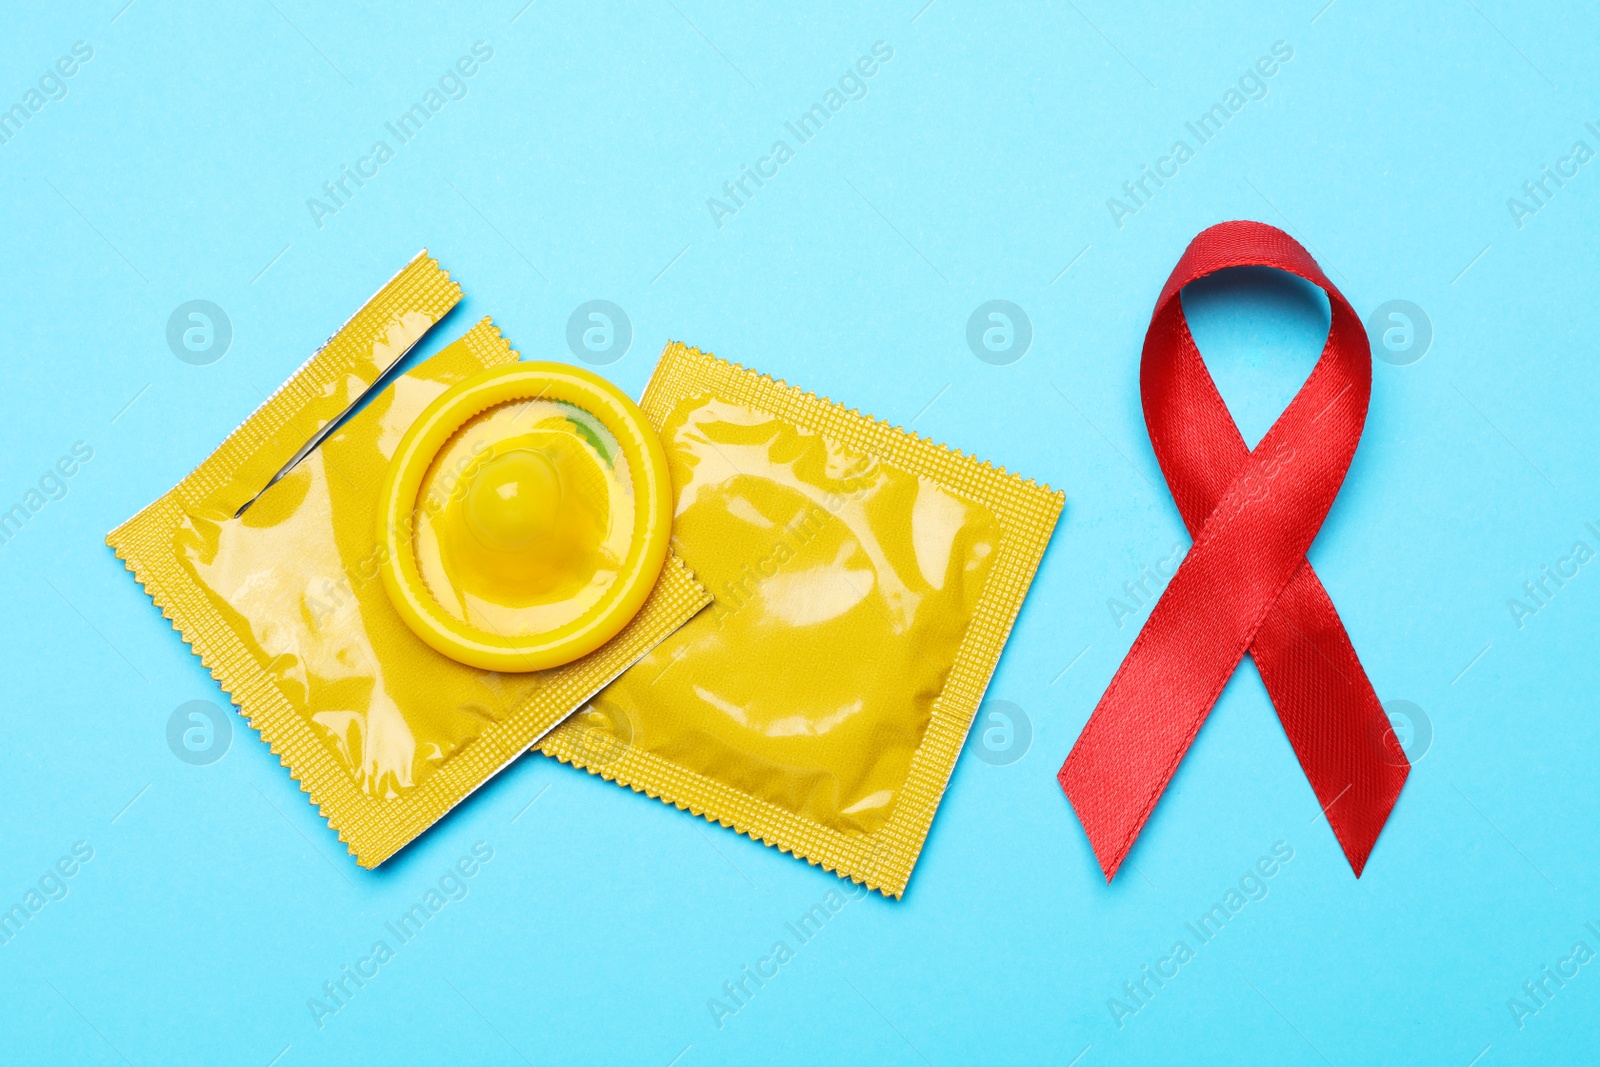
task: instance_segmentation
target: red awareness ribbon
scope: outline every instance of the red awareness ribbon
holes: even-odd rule
[[[1191,242],[1162,289],[1146,334],[1141,363],[1141,395],[1152,446],[1193,542],[1057,775],[1110,882],[1216,700],[1246,651],[1252,655],[1296,755],[1358,878],[1411,769],[1328,595],[1305,557],[1342,484],[1364,427],[1371,386],[1371,351],[1360,318],[1301,245],[1275,226],[1235,220],[1209,227]],[[1332,325],[1322,354],[1300,391],[1253,450],[1247,447],[1201,358],[1184,316],[1179,293],[1189,282],[1235,266],[1268,266],[1319,285],[1329,299]]]

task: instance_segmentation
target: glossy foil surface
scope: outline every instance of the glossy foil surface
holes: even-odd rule
[[[933,482],[748,406],[704,395],[680,402],[662,430],[677,499],[673,542],[717,600],[594,699],[594,717],[627,726],[633,746],[843,833],[871,833],[890,817],[995,557],[1000,527],[991,511]]]
[[[377,551],[372,534],[378,487],[401,435],[431,401],[481,365],[456,346],[397,379],[236,517],[187,516],[176,537],[179,559],[219,613],[239,635],[284,696],[365,795],[378,800],[394,799],[421,785],[432,773],[468,748],[487,728],[517,712],[546,683],[543,674],[511,675],[478,670],[453,661],[423,644],[396,616],[379,579]]]

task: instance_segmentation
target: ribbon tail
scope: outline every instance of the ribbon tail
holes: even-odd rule
[[[1058,774],[1058,782],[1065,793],[1087,835],[1091,848],[1108,884],[1112,882],[1148,815],[1148,811],[1134,826],[1127,826],[1112,812],[1107,812],[1097,801],[1097,788],[1082,775],[1069,776],[1072,765],[1069,759]]]
[[[1333,605],[1308,563],[1287,587],[1255,638],[1251,652],[1290,742],[1334,834],[1358,878],[1409,776],[1410,766]]]
[[[1242,646],[1234,657],[1214,657],[1207,668],[1185,670],[1157,657],[1126,661],[1093,714],[1058,773],[1058,781],[1083,826],[1102,872],[1111,883],[1202,725],[1225,681],[1243,655]],[[1160,622],[1160,603],[1146,631],[1169,632]],[[1128,700],[1129,692],[1154,693],[1154,698],[1139,705]],[[1195,683],[1211,688],[1209,698],[1182,691]],[[1152,669],[1168,674],[1169,684],[1176,682],[1176,692],[1149,675]]]

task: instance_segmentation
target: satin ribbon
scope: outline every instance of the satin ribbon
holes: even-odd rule
[[[1057,776],[1110,882],[1244,653],[1252,655],[1286,734],[1341,846],[1358,878],[1409,773],[1408,764],[1331,601],[1305,556],[1341,486],[1364,426],[1371,386],[1371,352],[1360,318],[1300,244],[1276,227],[1239,220],[1212,226],[1193,239],[1160,293],[1143,346],[1140,389],[1152,447],[1193,541]],[[1195,345],[1178,298],[1182,286],[1220,270],[1243,265],[1269,266],[1307,279],[1328,294],[1331,330],[1318,362],[1300,391],[1253,450],[1246,446]]]

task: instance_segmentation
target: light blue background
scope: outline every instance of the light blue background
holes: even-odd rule
[[[1595,347],[1600,161],[1591,162],[1519,229],[1506,202],[1600,121],[1593,9],[1491,0],[1074,4],[717,5],[701,1],[400,4],[110,2],[8,5],[0,32],[0,107],[10,106],[79,39],[95,56],[0,152],[1,315],[8,328],[0,418],[0,507],[10,507],[79,439],[95,455],[0,553],[6,710],[0,721],[0,905],[13,904],[77,840],[95,856],[0,954],[0,1061],[85,1064],[716,1063],[1553,1063],[1591,1056],[1600,1015],[1600,963],[1590,963],[1519,1029],[1506,1002],[1600,923],[1595,639],[1600,563],[1590,563],[1519,629],[1506,602],[1600,523]],[[102,542],[105,532],[175,483],[421,246],[449,268],[468,294],[423,354],[490,313],[526,357],[567,359],[566,320],[582,301],[609,298],[632,317],[634,347],[605,371],[636,395],[669,337],[757,367],[1066,490],[1067,508],[990,690],[1030,717],[1031,749],[1008,767],[962,758],[904,901],[855,900],[719,1030],[706,1004],[841,882],[772,849],[541,757],[522,759],[378,873],[359,870],[267,749],[239,722],[220,762],[190,767],[167,748],[166,721],[184,701],[221,699],[216,686]],[[1192,234],[1236,216],[1276,223],[1302,239],[1362,314],[1393,298],[1424,307],[1436,336],[1420,363],[1377,365],[1366,438],[1311,556],[1381,697],[1420,706],[1433,733],[1361,880],[1353,879],[1248,662],[1217,705],[1115,884],[1107,888],[1053,776],[1146,615],[1116,625],[1106,601],[1186,538],[1149,446],[1138,401],[1136,360],[1154,296]],[[1199,343],[1249,438],[1259,437],[1313,363],[1326,313],[1293,285],[1233,278],[1187,295]],[[477,841],[495,850],[471,885],[319,1030],[305,1005]],[[720,229],[705,205],[878,40],[895,50],[869,86]],[[1295,51],[1267,87],[1120,229],[1105,205],[1280,39]],[[479,40],[494,59],[319,230],[305,204]],[[1280,839],[1295,859],[1120,1030],[1107,1004]],[[994,297],[1026,308],[1036,336],[1020,362],[992,367],[966,347],[968,314]],[[224,307],[235,337],[219,363],[193,367],[167,349],[168,314],[195,297]]]

